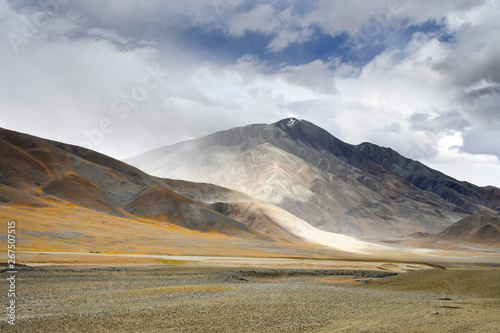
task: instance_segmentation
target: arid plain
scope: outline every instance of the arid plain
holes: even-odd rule
[[[0,325],[1,331],[22,332],[99,332],[109,331],[132,332],[404,332],[495,332],[500,324],[500,270],[496,267],[458,263],[448,263],[448,268],[433,264],[381,261],[241,258],[213,257],[173,257],[168,259],[152,256],[111,256],[99,254],[49,254],[19,253],[21,260],[32,263],[18,268],[18,318],[15,326],[8,327],[4,321]],[[1,294],[0,301],[5,303],[6,295]]]

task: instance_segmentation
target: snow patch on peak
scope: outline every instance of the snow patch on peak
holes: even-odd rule
[[[290,118],[287,124],[288,127],[293,128],[296,124],[300,122],[300,120],[294,118]]]

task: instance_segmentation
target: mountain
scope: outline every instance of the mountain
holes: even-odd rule
[[[388,244],[404,246],[410,246],[416,248],[437,249],[459,251],[477,251],[482,253],[493,252],[498,252],[500,245],[500,215],[495,216],[471,215],[460,220],[441,231],[433,234],[427,233],[415,233],[395,239],[385,240],[384,243]]]
[[[190,229],[204,231],[214,231],[238,235],[257,235],[245,226],[187,198],[180,195],[167,186],[162,180],[150,176],[135,168],[96,152],[73,146],[41,139],[2,129],[0,133],[0,150],[1,154],[0,169],[0,202],[25,205],[31,207],[47,207],[63,203],[70,203],[109,215],[124,218],[133,216],[170,222]],[[200,215],[204,218],[194,218]]]
[[[435,235],[434,238],[438,240],[452,241],[455,242],[462,241],[474,243],[498,245],[500,244],[500,216],[489,216],[473,215],[460,220],[443,231]]]
[[[155,176],[216,184],[249,194],[279,207],[322,230],[367,238],[395,237],[417,232],[434,233],[441,231],[455,222],[470,214],[494,215],[500,212],[499,189],[491,187],[483,188],[454,179],[415,161],[405,158],[391,149],[368,143],[350,145],[338,139],[323,129],[307,121],[288,118],[272,124],[258,124],[221,131],[205,137],[153,150],[127,160],[131,164]]]
[[[250,228],[263,234],[293,242],[319,245],[347,252],[372,255],[394,251],[407,254],[413,252],[406,249],[398,249],[385,245],[366,242],[341,234],[323,231],[313,227],[308,223],[286,211],[257,198],[233,190],[204,183],[193,183],[179,180],[163,179],[166,183],[175,188],[177,192],[206,206],[211,207],[215,210],[233,219],[242,223]]]
[[[348,236],[329,233],[316,229],[306,222],[280,208],[246,194],[211,184],[203,184],[153,177],[136,168],[97,152],[0,128],[0,218],[17,222],[16,234],[23,250],[53,251],[58,250],[88,251],[96,248],[110,252],[125,252],[227,255],[252,255],[256,256],[283,255],[301,256],[308,255],[321,256],[323,252],[339,254],[346,251],[364,253],[368,250],[387,250],[385,246],[363,242]]]

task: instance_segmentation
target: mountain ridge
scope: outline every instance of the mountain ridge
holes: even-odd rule
[[[311,135],[315,130],[319,132],[322,138],[318,141],[320,147],[338,156],[342,155],[347,158],[357,167],[361,169],[366,165],[365,160],[351,159],[355,154],[355,150],[363,152],[372,161],[404,179],[424,191],[436,193],[446,200],[449,196],[446,190],[455,191],[464,194],[474,202],[499,211],[499,207],[485,198],[483,194],[488,187],[482,188],[467,182],[461,182],[436,170],[432,169],[417,161],[405,157],[388,147],[382,147],[372,143],[364,142],[358,145],[350,145],[336,138],[326,131],[311,123],[306,121],[293,118],[287,118],[273,124],[283,129],[293,137],[298,137],[294,132],[298,127],[301,140]],[[293,121],[294,126],[288,126],[289,121]],[[311,142],[308,140],[303,140],[307,143]],[[307,128],[304,132],[303,126]],[[312,126],[313,130],[308,129]],[[318,149],[318,145],[314,148]]]
[[[9,187],[10,191],[2,191],[1,195],[5,203],[16,202],[17,197],[29,198],[35,206],[49,207],[62,201],[122,218],[134,215],[127,203],[137,200],[143,195],[144,188],[155,186],[167,192],[170,200],[177,203],[177,207],[185,210],[183,219],[167,218],[163,219],[186,228],[183,220],[191,215],[197,215],[200,209],[205,211],[206,216],[214,216],[205,220],[197,219],[198,224],[189,224],[190,229],[207,231],[211,230],[231,234],[231,225],[233,231],[261,237],[245,226],[218,213],[187,198],[181,197],[159,179],[150,176],[136,168],[102,154],[87,149],[36,137],[0,128],[0,144],[2,159],[0,163],[0,182],[3,187]],[[154,215],[141,214],[137,216],[149,218]]]
[[[485,244],[494,244],[498,245],[500,242],[500,216],[490,216],[472,215],[461,220],[434,236],[435,239],[441,240],[462,241]]]
[[[497,205],[484,197],[485,189],[456,180],[429,168],[418,162],[406,159],[391,149],[369,144],[352,145],[345,143],[309,121],[287,118],[272,124],[255,124],[217,132],[207,136],[150,151],[125,161],[158,176],[212,183],[248,193],[280,207],[321,229],[357,236],[382,234],[389,229],[400,235],[415,232],[438,232],[467,215],[477,213],[494,216],[500,209]],[[434,186],[429,190],[425,187],[434,182]],[[487,190],[496,193],[497,188]],[[377,220],[373,224],[370,219]]]
[[[0,128],[0,199],[1,215],[7,211],[23,225],[18,232],[26,243],[38,243],[40,239],[46,241],[43,246],[65,243],[71,247],[87,246],[85,239],[92,239],[95,246],[106,244],[109,249],[121,239],[110,242],[120,231],[109,226],[116,225],[125,225],[135,230],[141,226],[155,234],[155,241],[165,242],[175,236],[174,244],[189,244],[195,249],[186,249],[184,253],[223,253],[224,249],[236,248],[241,253],[266,253],[296,251],[300,248],[319,253],[326,251],[365,253],[369,249],[384,252],[387,246],[367,243],[347,236],[329,233],[316,229],[306,222],[284,210],[249,195],[211,184],[203,184],[153,177],[134,167],[94,151]],[[145,234],[131,235],[125,232],[127,236],[122,240],[143,247],[142,238],[153,238]],[[211,244],[216,247],[204,251],[197,242]],[[165,244],[151,244],[157,249],[164,248]],[[82,235],[78,239],[69,235]]]

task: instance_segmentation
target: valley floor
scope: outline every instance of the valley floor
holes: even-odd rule
[[[233,262],[225,262],[239,267],[215,264],[207,265],[197,261],[152,259],[146,264],[127,263],[109,264],[20,266],[17,281],[18,301],[16,326],[7,327],[6,320],[0,321],[0,332],[280,332],[493,332],[500,327],[500,272],[499,268],[451,269],[418,269],[428,267],[418,264],[388,263],[347,263],[335,266],[320,264],[306,268],[299,260],[272,267],[265,265],[243,266]],[[7,304],[6,292],[0,294],[0,304]],[[408,271],[395,275],[394,271]]]

